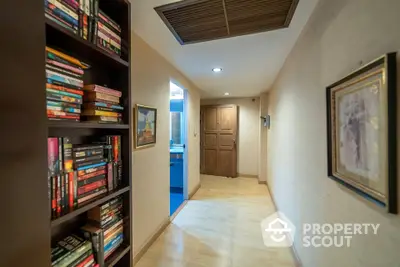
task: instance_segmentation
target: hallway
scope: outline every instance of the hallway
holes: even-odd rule
[[[138,263],[137,267],[228,267],[290,267],[295,266],[290,249],[275,249],[265,247],[262,239],[260,221],[275,211],[266,185],[258,185],[257,179],[247,178],[230,179],[211,176],[201,176],[201,188],[187,204],[159,238],[154,243]]]

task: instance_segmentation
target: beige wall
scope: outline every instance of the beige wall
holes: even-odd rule
[[[303,223],[345,222],[374,223],[381,224],[378,235],[358,236],[352,238],[351,248],[305,248],[301,246],[301,230],[295,240],[295,247],[304,265],[308,267],[334,267],[338,266],[365,267],[392,267],[400,265],[400,216],[390,215],[345,189],[327,177],[327,153],[325,87],[333,83],[360,66],[360,61],[366,63],[387,52],[396,51],[400,48],[400,0],[321,0],[301,36],[287,60],[270,94],[269,112],[272,117],[272,124],[268,134],[268,183],[279,209],[300,229]]]
[[[201,105],[228,104],[236,104],[239,108],[239,127],[238,131],[239,135],[238,142],[238,173],[248,175],[258,175],[258,159],[259,125],[260,121],[259,114],[259,98],[225,98],[223,99],[205,99],[201,100]]]
[[[169,104],[170,80],[172,79],[188,90],[188,119],[189,123],[188,144],[188,192],[190,193],[200,183],[199,168],[199,136],[195,134],[199,131],[200,113],[200,96],[197,88],[169,63],[141,39],[133,33],[131,51],[132,49],[132,104],[142,104],[156,107],[158,111],[157,132],[157,143],[154,147],[133,152],[133,216],[134,254],[136,254],[148,240],[169,217],[169,186],[170,182],[169,127]]]

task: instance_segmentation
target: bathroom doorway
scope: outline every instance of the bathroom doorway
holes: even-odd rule
[[[186,107],[187,93],[185,89],[184,89],[176,83],[171,81],[170,84],[170,215],[174,214],[187,198],[187,114]]]

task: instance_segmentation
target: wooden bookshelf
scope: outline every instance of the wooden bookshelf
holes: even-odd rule
[[[7,214],[0,222],[2,230],[2,251],[0,259],[0,267],[23,267],[30,266],[51,267],[51,245],[59,238],[73,233],[86,223],[86,213],[90,208],[103,203],[116,196],[122,196],[124,205],[124,242],[106,261],[106,266],[127,267],[132,265],[132,231],[131,227],[132,215],[131,183],[132,171],[131,161],[132,143],[132,119],[130,71],[131,62],[130,57],[130,4],[128,0],[100,0],[100,9],[119,24],[122,30],[121,36],[123,45],[128,48],[122,51],[121,57],[111,54],[53,23],[44,17],[44,1],[21,0],[8,2],[1,6],[2,16],[1,30],[2,36],[7,36],[7,41],[3,42],[0,54],[2,59],[0,84],[2,89],[0,109],[2,115],[0,120],[2,143],[0,166],[3,170],[0,189],[0,199]],[[52,136],[69,136],[78,142],[81,137],[95,135],[122,135],[123,182],[120,187],[85,204],[55,220],[51,219],[50,204],[47,171],[47,137]],[[45,45],[64,51],[93,67],[84,75],[84,82],[106,85],[122,91],[121,103],[124,107],[123,116],[123,124],[106,124],[48,121],[46,114],[45,65]]]
[[[122,114],[123,124],[103,124],[92,122],[47,121],[47,137],[70,137],[74,144],[78,144],[87,137],[113,135],[121,135],[121,154],[123,170],[122,185],[114,190],[82,204],[70,212],[65,214],[58,218],[49,221],[49,234],[51,238],[48,248],[62,238],[79,231],[80,227],[86,224],[86,212],[92,208],[105,203],[115,197],[119,196],[123,197],[124,239],[123,243],[106,261],[104,266],[128,267],[132,266],[133,255],[131,250],[132,234],[131,224],[124,221],[130,222],[132,214],[131,199],[131,185],[132,169],[131,165],[132,131],[132,117],[130,75],[130,3],[124,0],[99,0],[99,8],[121,26],[122,52],[121,56],[113,54],[84,39],[70,31],[60,26],[49,19],[44,18],[44,25],[46,40],[46,45],[70,55],[92,66],[84,74],[84,83],[104,85],[122,92],[120,104],[124,107]],[[43,114],[45,115],[46,105],[43,105]],[[46,68],[43,61],[43,74]],[[41,13],[44,17],[44,8]],[[47,266],[52,265],[49,261]]]

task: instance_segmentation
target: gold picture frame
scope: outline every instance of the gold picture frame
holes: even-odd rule
[[[154,107],[144,105],[136,104],[134,110],[134,150],[149,148],[155,146],[157,139],[157,109]]]
[[[332,85],[327,87],[327,122],[328,144],[328,176],[360,195],[385,208],[390,213],[397,213],[396,136],[396,70],[396,53],[389,53],[375,60]]]

